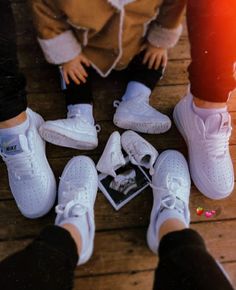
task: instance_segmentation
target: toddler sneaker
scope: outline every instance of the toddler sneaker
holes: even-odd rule
[[[177,151],[173,150],[168,150],[160,154],[155,165],[155,172],[152,178],[153,196],[153,205],[150,218],[150,222],[147,233],[147,242],[151,251],[157,254],[159,243],[158,233],[161,226],[166,220],[173,219],[177,219],[183,222],[188,228],[190,222],[189,199],[191,182],[187,163],[183,155]]]
[[[154,172],[154,171],[153,167],[158,155],[158,153],[156,149],[149,143],[143,138],[136,133],[132,131],[128,131],[124,132],[121,137],[121,143],[123,148],[128,155],[130,160],[132,164],[142,166],[148,169],[150,169],[150,172],[151,176]]]
[[[155,109],[149,104],[149,99],[151,92],[151,90],[142,84],[137,82],[130,82],[127,87],[126,93],[122,98],[122,102],[115,101],[113,106],[117,108],[113,119],[114,124],[119,127],[124,129],[128,129],[143,133],[156,134],[163,133],[169,130],[171,126],[171,122],[169,117],[159,112]]]
[[[53,121],[48,121],[43,124],[40,128],[40,133],[43,139],[50,143],[60,146],[82,150],[90,150],[94,149],[98,146],[98,142],[97,133],[99,130],[98,126],[93,125],[89,122],[79,114],[72,117],[68,114],[68,119],[61,119]]]
[[[61,226],[64,224],[72,224],[77,228],[80,234],[82,242],[82,246],[80,255],[78,265],[82,265],[88,261],[92,255],[94,242],[95,233],[94,206],[96,198],[98,185],[98,178],[96,169],[93,161],[89,157],[83,156],[78,156],[69,161],[64,170],[60,180],[58,198],[58,204],[56,208],[57,217],[56,218],[55,224]]]
[[[97,166],[97,170],[101,172],[102,173],[109,175],[115,178],[116,174],[115,170],[125,165],[126,162],[122,153],[121,146],[121,139],[120,135],[118,131],[114,131],[111,135],[106,145],[102,155],[98,162]]]
[[[180,101],[176,106],[173,114],[175,123],[178,129],[186,141],[188,147],[190,168],[191,176],[197,188],[207,197],[213,199],[221,199],[227,197],[233,191],[234,185],[234,172],[229,150],[229,140],[231,133],[231,118],[228,112],[224,112],[211,115],[207,118],[205,122],[194,112],[192,107],[193,101],[193,97],[190,93]]]
[[[26,112],[29,119],[29,127],[25,134],[1,137],[0,143],[1,147],[1,151],[0,154],[6,164],[8,170],[9,184],[13,195],[19,209],[24,216],[30,218],[37,218],[46,214],[52,207],[55,201],[56,195],[56,184],[54,176],[46,157],[45,150],[45,143],[40,136],[38,132],[38,129],[44,122],[41,116],[28,108]]]

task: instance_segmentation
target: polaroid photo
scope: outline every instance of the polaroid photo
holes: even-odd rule
[[[116,170],[117,175],[115,178],[109,175],[101,174],[99,176],[99,188],[114,208],[118,210],[143,191],[149,186],[150,182],[150,177],[148,171],[138,166],[133,165],[129,160],[127,155],[126,159],[126,164],[122,167]]]

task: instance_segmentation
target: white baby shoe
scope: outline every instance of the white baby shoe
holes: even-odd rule
[[[115,178],[116,174],[115,170],[125,165],[126,162],[122,153],[121,146],[121,137],[118,131],[114,131],[111,135],[106,145],[102,155],[97,165],[97,170],[101,172],[102,173],[110,175]]]
[[[150,169],[150,174],[153,175],[154,171],[153,167],[156,160],[158,156],[158,153],[156,149],[149,143],[143,138],[141,136],[134,132],[129,130],[129,131],[124,132],[121,137],[121,143],[123,148],[129,156],[129,160],[130,160],[132,164],[142,166],[148,169]]]

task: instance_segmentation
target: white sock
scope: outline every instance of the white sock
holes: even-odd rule
[[[171,219],[175,219],[180,220],[188,229],[189,225],[185,223],[187,222],[186,221],[184,215],[181,213],[176,209],[171,209],[165,208],[159,215],[156,224],[156,230],[158,243],[160,242],[159,237],[158,238],[161,225],[166,221]]]
[[[27,119],[22,123],[16,126],[8,128],[4,128],[0,129],[0,136],[9,135],[18,135],[22,134],[21,135],[25,134],[25,133],[29,127],[29,119],[27,115]]]
[[[122,98],[123,101],[127,101],[132,99],[136,97],[137,96],[143,95],[145,99],[146,98],[149,98],[150,94],[151,96],[151,91],[148,87],[141,83],[134,81],[130,81],[127,86],[126,91]]]
[[[61,226],[65,224],[71,224],[77,228],[80,234],[82,245],[81,244],[81,249],[80,256],[82,256],[84,252],[85,250],[86,252],[86,246],[88,243],[90,237],[89,232],[88,224],[89,224],[87,220],[87,215],[83,215],[78,217],[73,217],[65,219],[61,222],[60,221],[59,226]]]
[[[70,105],[67,107],[68,111],[68,118],[76,118],[76,115],[80,115],[82,117],[92,125],[94,125],[93,110],[93,105],[89,104],[78,104],[74,105]]]
[[[195,105],[194,101],[192,104],[193,111],[205,122],[207,118],[211,115],[215,115],[214,114],[227,112],[227,106],[226,106],[222,108],[214,109],[216,108],[211,109],[201,108]]]

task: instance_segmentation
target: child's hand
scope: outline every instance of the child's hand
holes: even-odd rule
[[[90,66],[90,62],[82,53],[77,56],[77,57],[70,61],[62,65],[63,76],[66,83],[67,84],[71,83],[70,82],[70,77],[78,86],[81,82],[85,83],[88,75],[84,67],[85,64],[88,68]]]
[[[167,65],[168,60],[168,56],[167,49],[155,47],[149,43],[148,43],[143,46],[143,50],[145,50],[145,56],[144,54],[143,64],[148,64],[148,68],[157,70],[160,66],[160,65],[165,68]]]

